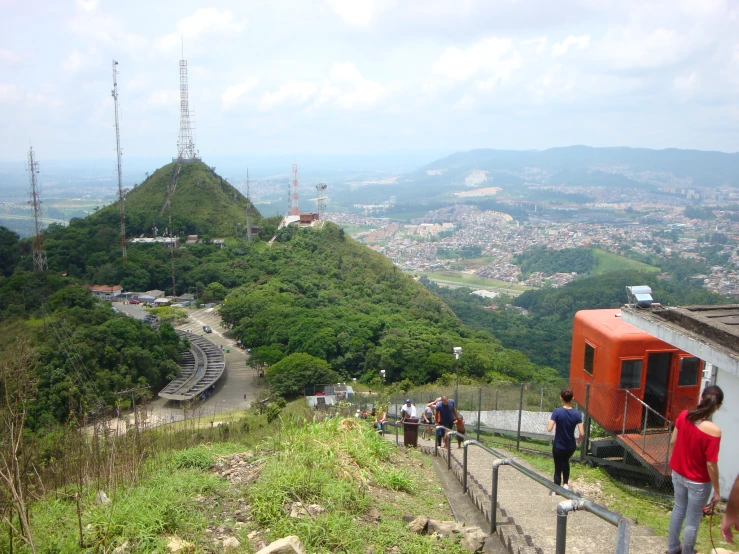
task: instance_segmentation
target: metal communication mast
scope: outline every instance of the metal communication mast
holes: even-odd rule
[[[120,145],[119,110],[117,82],[117,68],[118,62],[113,60],[112,64],[113,72],[113,83],[112,96],[114,100],[115,122],[117,166],[119,200],[120,222],[121,241],[123,261],[127,261],[126,242],[125,225],[124,194],[122,182],[122,153]]]
[[[178,139],[178,160],[194,160],[198,159],[193,136],[193,126],[190,118],[191,114],[189,108],[187,65],[187,60],[181,59],[179,63],[180,71],[180,127]]]
[[[34,271],[46,271],[48,267],[46,254],[43,248],[43,237],[41,233],[41,202],[39,196],[37,177],[39,170],[33,149],[31,146],[28,156],[28,169],[30,176],[30,199],[29,203],[32,204],[35,226],[35,234],[32,245],[33,257]]]
[[[299,216],[298,191],[298,180],[297,178],[298,166],[295,162],[292,167],[293,174],[292,185],[292,200],[291,204],[290,215]]]
[[[247,169],[247,177],[246,181],[247,191],[246,199],[247,197],[246,220],[246,235],[248,243],[253,241],[252,232],[252,206],[250,198],[250,187],[249,182],[248,167]]]
[[[317,194],[317,205],[319,221],[323,222],[325,209],[326,198],[325,191],[328,186],[324,183],[320,183],[316,186]]]

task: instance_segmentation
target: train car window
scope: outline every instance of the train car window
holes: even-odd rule
[[[697,385],[700,372],[700,359],[695,357],[681,359],[679,376],[678,381],[678,386],[693,386]]]
[[[594,360],[595,348],[587,343],[585,344],[584,359],[584,370],[591,375],[593,375],[594,365]]]
[[[641,359],[637,360],[622,360],[621,365],[620,388],[625,389],[633,389],[641,387],[642,363]]]

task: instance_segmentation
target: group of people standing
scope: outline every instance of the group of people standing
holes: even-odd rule
[[[704,514],[713,512],[713,507],[721,500],[718,464],[721,430],[711,419],[717,410],[721,408],[724,398],[723,390],[713,384],[704,389],[697,407],[682,412],[675,421],[675,427],[670,439],[669,465],[671,469],[674,494],[674,503],[668,531],[668,549],[665,554],[693,554],[700,522]],[[547,427],[548,433],[555,429],[552,453],[555,467],[554,483],[568,489],[570,469],[569,461],[576,449],[584,432],[581,413],[572,407],[573,392],[565,388],[560,395],[562,407],[554,410]],[[739,476],[737,476],[731,491],[721,527],[722,536],[729,542],[733,543],[732,529],[739,529]],[[575,436],[576,427],[580,433]],[[679,537],[682,529],[682,543]]]
[[[671,469],[674,492],[674,504],[670,519],[667,554],[693,554],[701,519],[705,513],[710,513],[721,498],[719,481],[718,458],[722,430],[710,419],[723,404],[724,394],[718,386],[712,385],[704,389],[697,407],[684,411],[677,417],[670,441],[669,465]],[[573,393],[571,389],[563,389],[560,394],[562,406],[554,410],[547,425],[547,432],[555,431],[551,449],[554,462],[554,483],[569,490],[570,460],[579,445],[584,429],[581,413],[572,407]],[[454,400],[442,395],[426,404],[421,415],[422,435],[425,439],[435,425],[437,446],[447,447],[448,434],[453,428],[463,434],[465,430],[463,417],[458,413]],[[737,476],[731,491],[721,527],[722,534],[728,542],[733,543],[732,529],[739,529],[739,476]],[[401,421],[418,418],[418,410],[408,397],[401,410]],[[386,411],[382,410],[376,420],[379,431],[387,418]],[[458,448],[464,439],[458,436]],[[682,543],[679,537],[682,529]]]

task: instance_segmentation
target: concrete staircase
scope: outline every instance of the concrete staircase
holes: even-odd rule
[[[511,554],[554,554],[556,539],[556,507],[564,498],[551,496],[550,491],[510,466],[502,466],[499,471],[497,533],[501,541]],[[591,513],[576,511],[568,515],[566,553],[571,554],[602,554],[616,552],[617,529]],[[470,446],[468,450],[468,493],[473,502],[490,522],[492,468],[493,456],[478,447]],[[657,536],[651,528],[632,524],[631,529],[630,554],[660,554],[666,550],[667,543],[666,538]],[[462,476],[462,450],[452,444],[452,469],[461,484]],[[419,439],[419,447],[425,453],[434,455],[433,442]],[[505,454],[539,474],[544,474],[509,453]],[[439,449],[440,455],[446,460],[446,450]],[[388,440],[395,440],[394,433],[385,435]]]

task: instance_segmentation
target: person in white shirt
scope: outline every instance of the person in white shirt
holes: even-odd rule
[[[412,402],[410,398],[408,398],[405,403],[401,409],[401,422],[409,418],[417,418],[417,410],[415,406]]]

